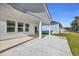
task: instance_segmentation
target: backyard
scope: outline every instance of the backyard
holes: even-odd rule
[[[58,34],[54,34],[52,35],[59,36],[66,36],[70,47],[71,51],[74,56],[79,56],[79,33],[71,32],[65,32],[67,33]]]

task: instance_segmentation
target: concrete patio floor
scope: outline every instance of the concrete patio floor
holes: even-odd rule
[[[72,56],[72,54],[69,47],[68,43],[65,37],[49,36],[45,36],[44,38],[40,39],[37,38],[28,42],[22,44],[13,48],[6,51],[2,53],[0,53],[1,56]]]
[[[23,37],[22,37],[10,39],[6,40],[0,41],[0,52],[2,52],[9,49],[18,45],[22,43],[30,40],[34,38],[33,37],[27,36]]]

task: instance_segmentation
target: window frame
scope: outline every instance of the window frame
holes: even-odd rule
[[[7,20],[6,23],[6,32],[8,33],[15,32],[15,24],[16,26],[15,21]],[[13,30],[10,29],[14,28],[13,29]],[[13,23],[13,24],[12,25],[12,23]]]
[[[17,28],[18,32],[23,32],[23,29],[24,25],[23,24],[25,23],[19,22],[17,24]],[[20,25],[19,26],[19,24],[20,24]],[[19,31],[19,29],[20,29],[20,30]]]
[[[29,24],[25,23],[25,32],[29,32]],[[27,30],[26,31],[26,29],[27,29]]]

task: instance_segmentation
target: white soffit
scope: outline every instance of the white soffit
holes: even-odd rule
[[[38,19],[37,18],[32,16],[28,14],[25,14],[15,9],[9,5],[4,3],[5,4],[0,4],[0,20],[8,20],[21,21],[31,23],[38,24],[39,21],[35,21]]]

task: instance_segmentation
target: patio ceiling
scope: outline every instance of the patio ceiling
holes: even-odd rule
[[[37,20],[42,21],[47,23],[51,23],[49,22],[51,21],[45,6],[43,3],[11,3],[13,4],[10,3],[11,6],[16,9],[26,14],[27,13],[35,17],[40,18]]]
[[[43,8],[42,4],[38,3],[40,4],[34,3],[11,3],[13,4],[9,4],[16,8],[20,10],[25,13],[28,11],[36,13],[43,12],[45,11],[44,6]]]

